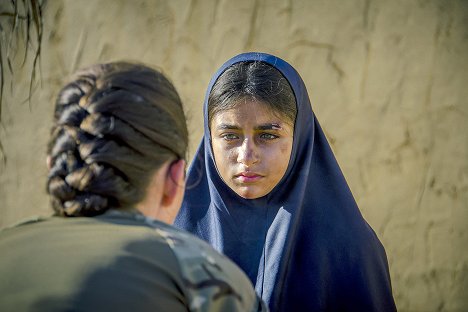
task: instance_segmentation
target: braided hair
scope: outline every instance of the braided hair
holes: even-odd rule
[[[48,146],[50,165],[47,187],[56,214],[63,216],[93,216],[101,214],[110,208],[130,207],[143,199],[152,174],[167,160],[185,159],[188,140],[188,133],[183,108],[179,95],[169,80],[161,73],[144,65],[124,62],[105,63],[99,64],[77,73],[74,79],[60,91],[56,103],[51,139]]]

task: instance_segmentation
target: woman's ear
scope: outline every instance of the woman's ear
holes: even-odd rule
[[[185,160],[180,159],[171,163],[167,171],[164,184],[164,189],[162,201],[162,207],[177,206],[177,212],[181,204],[185,188]]]
[[[136,208],[145,215],[163,222],[169,224],[173,223],[181,207],[185,189],[185,160],[178,160],[172,162],[168,161],[163,164],[154,174],[148,187],[146,196],[141,202],[136,204]]]

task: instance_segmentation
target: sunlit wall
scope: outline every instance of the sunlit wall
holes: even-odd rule
[[[2,62],[4,89],[1,114],[0,141],[2,149],[0,167],[0,228],[30,215],[50,213],[45,192],[45,148],[49,133],[54,99],[59,88],[74,70],[93,63],[124,59],[140,61],[162,68],[179,90],[188,114],[192,155],[202,134],[202,102],[210,77],[225,60],[240,52],[261,51],[278,55],[292,64],[303,77],[311,97],[312,104],[365,218],[376,231],[387,251],[396,303],[400,311],[468,311],[468,70],[468,0],[344,1],[199,0],[132,1],[120,0],[69,0],[46,2],[42,9],[42,44],[30,100],[28,101],[31,73],[37,46],[33,40],[28,45],[29,54],[25,54],[25,33],[18,27],[12,41],[8,32],[8,16],[0,16],[4,31],[0,39],[2,52],[10,42],[9,62]],[[2,1],[0,9],[10,11],[9,1]],[[33,27],[31,36],[37,38]]]

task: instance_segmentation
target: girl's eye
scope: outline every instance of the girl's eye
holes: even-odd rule
[[[275,135],[268,133],[262,133],[260,136],[261,139],[268,140],[273,140],[277,138],[279,137],[276,135]]]
[[[228,133],[229,134],[225,134],[221,135],[221,139],[222,138],[225,140],[229,141],[233,140],[238,139],[238,136],[234,134]]]

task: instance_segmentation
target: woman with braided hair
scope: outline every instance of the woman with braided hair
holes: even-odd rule
[[[178,212],[184,193],[185,156],[188,142],[187,128],[181,101],[174,87],[163,74],[144,65],[121,62],[96,65],[77,73],[71,82],[61,90],[56,103],[51,139],[48,148],[49,173],[47,187],[55,213],[53,217],[32,219],[0,232],[0,311],[111,311],[193,311],[255,311],[265,309],[247,278],[231,261],[217,253],[207,244],[188,234],[170,226]]]

